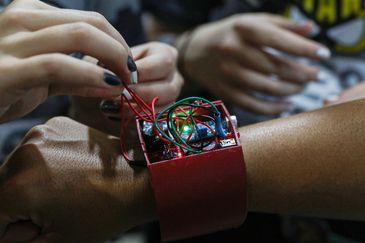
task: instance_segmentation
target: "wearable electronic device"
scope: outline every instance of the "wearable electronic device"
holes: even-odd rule
[[[154,114],[154,121],[149,121],[142,116],[136,118],[137,131],[151,177],[151,181],[155,196],[163,241],[167,241],[186,238],[240,226],[244,222],[247,211],[246,172],[242,148],[240,143],[236,120],[229,113],[221,101],[211,102],[199,97],[191,97],[175,103],[158,114]]]

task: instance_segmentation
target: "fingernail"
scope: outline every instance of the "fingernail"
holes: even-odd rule
[[[331,103],[336,102],[339,100],[339,95],[337,94],[331,94],[327,96],[325,100],[326,100],[327,103]]]
[[[132,84],[137,84],[139,80],[139,76],[138,71],[135,71],[131,73],[131,80]]]
[[[331,53],[329,49],[325,47],[322,47],[318,49],[316,53],[317,56],[321,59],[326,60],[330,59],[331,55]]]
[[[121,80],[116,76],[112,74],[105,72],[104,77],[104,81],[108,84],[112,86],[116,86],[121,85]]]
[[[132,57],[130,56],[128,56],[127,64],[129,71],[134,72],[138,71],[137,70],[137,66]]]
[[[79,60],[83,59],[84,55],[85,56],[83,53],[79,52],[74,52],[76,53],[72,53],[71,56],[77,59],[81,59]]]
[[[109,113],[118,114],[120,111],[120,105],[115,102],[116,101],[110,100],[105,100],[101,102],[100,106],[100,110],[104,113]]]
[[[321,72],[320,70],[317,74],[316,80],[318,81],[322,81],[327,79],[328,77],[327,73],[321,70]]]

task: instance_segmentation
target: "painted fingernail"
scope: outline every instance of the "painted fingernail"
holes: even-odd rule
[[[137,66],[132,57],[130,56],[128,56],[127,64],[129,71],[133,72],[137,71]]]
[[[121,85],[121,80],[116,76],[112,74],[105,72],[104,77],[104,81],[108,84],[112,86],[116,86]]]
[[[331,51],[327,48],[326,47],[322,47],[318,49],[316,53],[317,57],[319,57],[321,59],[326,60],[330,59],[331,55]]]
[[[100,110],[104,113],[109,113],[118,114],[120,111],[120,105],[115,102],[116,101],[110,100],[105,100],[101,102],[100,106]]]
[[[74,52],[76,53],[72,53],[71,56],[77,59],[81,59],[79,60],[83,59],[84,55],[85,56],[83,53],[79,52]]]

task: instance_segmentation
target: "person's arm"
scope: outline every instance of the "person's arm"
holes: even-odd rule
[[[0,170],[0,238],[3,230],[9,239],[28,233],[32,237],[49,237],[50,241],[56,239],[63,242],[68,242],[77,240],[91,242],[96,239],[107,239],[122,231],[134,226],[157,219],[157,214],[149,175],[146,169],[129,166],[121,157],[119,139],[107,135],[65,118],[58,118],[52,120],[45,125],[32,130]],[[365,142],[365,109],[365,100],[360,100],[290,117],[240,128],[241,137],[247,169],[249,211],[358,220],[365,220]],[[26,219],[27,226],[17,224],[8,226],[12,222]],[[30,223],[38,225],[39,230],[29,227]],[[93,234],[84,234],[85,230]],[[50,227],[47,222],[53,222]]]
[[[267,14],[239,14],[217,21],[198,26],[192,30],[179,34],[174,44],[179,52],[179,68],[190,86],[186,95],[190,96],[197,88],[207,90],[223,100],[228,101],[244,109],[260,114],[275,115],[290,109],[291,105],[284,101],[286,97],[300,92],[306,83],[322,79],[323,75],[318,68],[291,60],[290,56],[296,56],[320,60],[326,60],[330,58],[330,51],[323,45],[306,38],[313,30],[313,24],[309,22],[297,23],[284,17]],[[158,29],[160,23],[155,20],[155,25],[146,26],[150,29],[150,35],[155,38],[159,32],[163,33],[167,31],[162,27]],[[274,102],[260,98],[256,93],[277,97]]]
[[[340,219],[365,220],[365,125],[365,100],[360,100],[290,117],[257,124],[239,129],[241,136],[247,168],[249,211],[333,218]]]

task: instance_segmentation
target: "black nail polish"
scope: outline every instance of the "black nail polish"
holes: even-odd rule
[[[104,81],[108,84],[112,86],[116,86],[121,84],[121,80],[116,76],[112,74],[106,72],[104,75]]]
[[[107,113],[118,114],[120,111],[120,105],[115,102],[112,100],[104,100],[100,105],[100,109],[103,113]]]
[[[137,71],[137,67],[136,64],[131,56],[128,56],[127,64],[129,71],[133,72]]]
[[[72,53],[71,56],[77,59],[81,59],[80,60],[84,58],[85,55],[83,53],[79,52],[74,52],[76,53]]]

